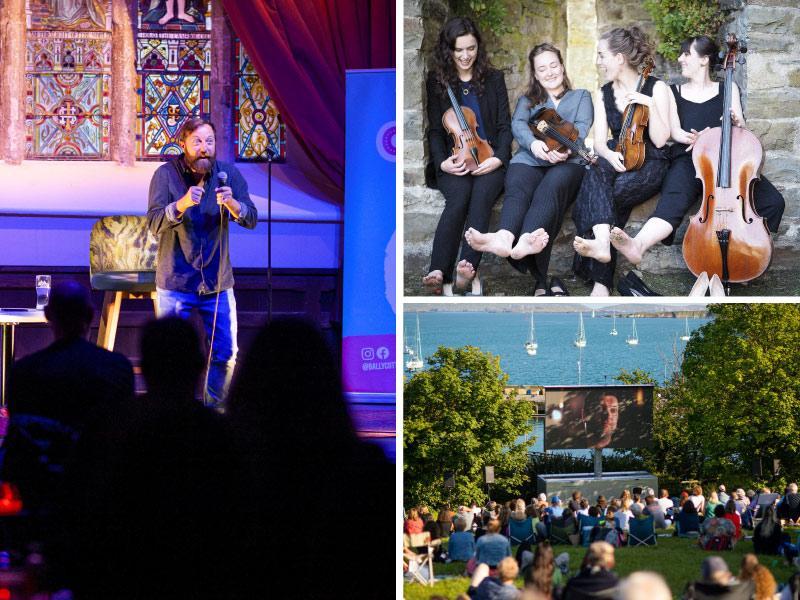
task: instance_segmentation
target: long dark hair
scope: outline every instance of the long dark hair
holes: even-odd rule
[[[554,555],[550,541],[544,540],[537,545],[534,555],[532,567],[527,572],[525,578],[525,587],[534,589],[540,592],[548,598],[552,597],[552,581],[555,568]]]
[[[481,94],[483,90],[483,82],[491,66],[480,32],[472,20],[466,17],[455,17],[446,22],[439,34],[439,39],[433,54],[433,69],[443,95],[447,96],[447,85],[456,88],[458,81],[458,75],[452,54],[455,49],[455,44],[458,37],[469,35],[474,36],[477,42],[477,55],[474,63],[471,82],[477,94]]]
[[[535,57],[545,52],[552,52],[556,54],[563,69],[563,78],[564,92],[571,90],[572,86],[565,69],[563,58],[559,49],[549,43],[543,43],[534,47],[530,52],[528,57],[530,72],[530,77],[528,89],[526,95],[534,106],[546,101],[548,96],[547,92],[535,77],[534,61]]]
[[[701,57],[709,57],[709,62],[708,64],[709,70],[713,72],[714,67],[719,61],[719,46],[713,39],[708,36],[702,35],[688,38],[681,43],[681,53],[689,53],[693,43],[696,53]]]

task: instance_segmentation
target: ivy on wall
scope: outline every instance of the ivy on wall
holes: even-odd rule
[[[489,32],[498,37],[510,32],[509,27],[503,22],[507,14],[507,9],[504,3],[496,0],[448,0],[448,4],[452,15],[468,16],[475,22],[482,34]]]
[[[705,35],[715,39],[719,30],[725,19],[725,15],[722,11],[718,0],[644,0],[644,5],[654,21],[658,39],[657,51],[668,60],[676,60],[680,53],[680,45],[682,41],[690,37]]]

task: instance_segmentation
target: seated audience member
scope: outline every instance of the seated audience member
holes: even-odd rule
[[[637,505],[641,508],[639,509],[644,509],[645,505],[640,494],[636,493],[634,493],[632,497],[632,503],[631,508],[633,505]]]
[[[775,493],[771,492],[769,488],[765,487],[757,494],[755,494],[751,500],[748,510],[752,515],[753,518],[762,518],[767,507],[774,506],[780,499],[780,495]]]
[[[716,491],[712,491],[706,501],[704,516],[706,518],[712,518],[714,515],[714,510],[718,505],[722,505],[717,495]]]
[[[727,505],[727,503],[731,498],[726,492],[726,487],[724,484],[720,484],[717,491],[719,500],[723,505]]]
[[[800,494],[798,494],[798,487],[797,483],[790,483],[786,488],[785,494],[781,499],[778,505],[778,518],[794,522],[800,521]]]
[[[568,580],[562,595],[562,600],[583,600],[588,598],[609,597],[618,584],[618,579],[612,570],[615,566],[614,549],[610,544],[601,541],[592,543],[585,556],[578,574]]]
[[[773,600],[777,590],[777,584],[771,572],[764,566],[760,564],[756,555],[749,553],[743,556],[741,563],[739,577],[739,581],[753,581],[755,588],[755,593],[754,600]]]
[[[87,340],[94,311],[88,290],[73,280],[54,285],[44,313],[55,340],[50,345],[17,361],[10,370],[7,389],[8,409],[10,416],[9,430],[4,445],[6,450],[1,479],[18,484],[26,510],[42,514],[60,510],[64,501],[64,478],[72,465],[77,440],[87,427],[118,406],[131,400],[134,393],[134,378],[131,363],[121,354],[103,349]]]
[[[534,540],[535,529],[532,517],[527,514],[523,500],[519,499],[514,503],[514,510],[510,514],[508,522],[509,532],[509,536],[512,542],[516,544],[526,541],[531,542]]]
[[[80,466],[76,474],[75,513],[70,520],[70,564],[76,598],[225,598],[244,593],[235,589],[244,579],[237,576],[240,545],[251,524],[244,521],[247,510],[239,495],[244,486],[239,477],[242,470],[225,417],[196,400],[196,392],[206,363],[197,333],[189,322],[172,316],[147,323],[141,337],[141,366],[148,394],[121,405],[87,430],[79,450]],[[299,534],[295,521],[291,534]]]
[[[725,512],[724,517],[732,522],[735,528],[735,535],[734,539],[737,540],[741,539],[742,535],[741,528],[741,518],[737,511],[735,503],[732,499],[729,499],[725,507]]]
[[[571,498],[569,501],[567,506],[571,509],[573,513],[577,513],[581,509],[580,502],[582,498],[582,493],[577,490],[571,494]]]
[[[403,530],[405,534],[413,534],[422,533],[425,524],[419,516],[418,509],[416,508],[411,508],[408,513],[408,516],[405,520]]]
[[[725,510],[720,504],[716,505],[714,516],[705,520],[700,526],[701,534],[698,542],[701,548],[708,550],[725,550],[731,548],[736,534],[735,525],[729,520],[724,518]]]
[[[608,506],[608,503],[606,499],[603,495],[599,495],[597,499],[596,506],[598,507],[601,516],[604,516],[606,510]]]
[[[588,515],[590,506],[589,505],[589,501],[585,498],[580,499],[580,508],[576,512],[576,514],[581,515]]]
[[[666,528],[672,523],[666,519],[665,514],[660,504],[658,503],[653,495],[648,495],[645,500],[646,505],[643,514],[646,515],[652,515],[654,518],[654,526],[657,528]]]
[[[692,489],[692,494],[688,498],[694,505],[698,515],[705,515],[705,499],[703,495],[703,491],[701,486],[695,485]]]
[[[461,505],[463,506],[459,506],[457,514],[453,517],[453,524],[455,528],[455,523],[459,518],[465,520],[465,531],[472,531],[472,526],[475,514],[467,506]]]
[[[672,600],[672,595],[670,590],[662,576],[656,573],[648,571],[639,571],[631,574],[620,582],[616,596],[616,600]]]
[[[774,506],[768,506],[763,518],[755,528],[753,535],[753,546],[755,554],[778,554],[779,549],[784,538],[781,525],[776,516],[776,511]]]
[[[788,581],[781,591],[778,600],[798,600],[800,597],[800,572],[796,572],[790,576]]]
[[[628,520],[633,518],[633,512],[630,510],[633,503],[631,498],[625,498],[622,502],[622,506],[620,510],[615,513],[615,524],[616,528],[622,531],[628,531]]]
[[[487,528],[488,524],[492,517],[488,513],[484,515],[480,515],[475,518],[477,525],[474,532],[476,542],[481,537],[487,533]]]
[[[662,510],[665,515],[669,514],[668,511],[670,511],[674,506],[673,500],[669,496],[669,492],[665,489],[660,489],[660,496],[657,501]]]
[[[448,537],[452,530],[455,513],[450,508],[450,504],[446,504],[441,508],[437,517],[437,521],[439,525],[440,537]]]
[[[557,496],[552,496],[550,506],[546,510],[547,514],[552,518],[559,518],[562,516],[564,509],[562,506],[561,499]]]
[[[747,499],[745,491],[741,488],[737,488],[734,493],[734,501],[736,505],[737,511],[741,516],[746,509],[749,504],[749,499]]]
[[[696,532],[699,534],[699,522],[698,515],[693,502],[687,500],[680,511],[675,518],[676,532],[680,535],[687,535]]]
[[[473,600],[517,600],[521,592],[514,586],[514,581],[520,571],[515,559],[508,557],[500,561],[497,567],[497,577],[490,576],[490,570],[486,564],[481,564],[476,568],[471,580],[468,596]]]
[[[319,519],[276,518],[274,513],[276,480],[301,498],[323,497],[328,515],[352,514],[381,531],[392,529],[384,501],[395,494],[395,470],[380,448],[357,438],[341,387],[341,374],[334,353],[316,324],[299,318],[276,318],[260,329],[239,363],[228,398],[228,418],[242,457],[247,460],[248,477],[247,500],[233,514],[249,509],[254,524],[243,542],[247,556],[242,565],[248,585],[254,588],[240,598],[264,597],[263,578],[252,577],[268,564],[280,565],[281,577],[300,583],[301,595],[320,598],[334,594],[343,598],[385,597],[394,594],[396,550],[385,542],[365,550],[363,535],[343,535],[340,527],[322,527]],[[339,556],[358,557],[359,577],[342,577],[342,561],[330,559],[333,547]],[[223,552],[220,546],[210,553],[213,558]],[[286,556],[300,556],[303,560],[287,560]],[[314,576],[309,578],[309,565],[313,565]],[[289,402],[292,410],[283,410]]]
[[[423,532],[430,532],[431,540],[439,540],[443,537],[442,532],[442,524],[437,520],[431,518],[424,522],[423,528]]]
[[[512,556],[510,543],[507,537],[500,534],[500,521],[497,519],[490,519],[487,526],[487,533],[476,540],[475,555],[467,564],[467,573],[471,575],[478,564],[484,563],[488,565],[490,569],[495,569],[499,563],[503,558]]]
[[[475,540],[471,531],[466,530],[466,520],[459,517],[455,521],[455,532],[450,535],[448,543],[448,556],[451,561],[461,561],[466,562],[474,555],[475,549]]]
[[[492,500],[488,500],[486,506],[484,510],[484,514],[489,514],[491,518],[498,518],[498,511],[499,507],[497,503]]]
[[[546,600],[550,600],[554,597],[559,597],[563,582],[563,572],[556,567],[552,546],[546,539],[536,546],[531,565],[523,569],[524,588],[538,591]]]
[[[718,556],[709,556],[703,560],[701,567],[701,580],[688,583],[683,596],[683,600],[751,600],[754,593],[755,587],[752,581],[740,582],[731,573],[725,560]]]

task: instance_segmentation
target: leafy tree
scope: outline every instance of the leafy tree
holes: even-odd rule
[[[725,14],[720,11],[719,2],[708,0],[644,0],[644,6],[650,14],[654,22],[659,40],[657,51],[669,60],[676,60],[680,53],[680,45],[685,39],[695,36],[706,35],[714,39],[720,27],[725,20]]]
[[[780,459],[785,477],[796,478],[800,473],[800,428],[800,307],[796,304],[760,304],[722,304],[709,308],[715,319],[702,327],[687,345],[682,369],[684,377],[686,429],[684,440],[699,447],[705,461],[703,474],[724,474],[730,478],[749,473],[753,459],[766,459],[771,469],[771,459]]]
[[[531,430],[533,407],[529,402],[507,397],[503,391],[509,377],[501,370],[499,358],[469,346],[457,349],[441,347],[427,360],[431,368],[412,377],[404,386],[404,501],[406,506],[422,503],[437,505],[445,501],[463,503],[473,500],[482,502],[487,498],[483,484],[483,466],[495,466],[495,488],[501,493],[513,493],[520,489],[525,479],[528,443],[520,439]],[[445,489],[444,481],[446,473],[454,473],[455,489]]]

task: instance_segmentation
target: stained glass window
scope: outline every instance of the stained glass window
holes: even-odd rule
[[[237,39],[235,45],[237,64],[237,72],[235,94],[235,108],[234,121],[236,133],[236,159],[243,161],[267,161],[269,150],[272,150],[274,160],[284,160],[286,153],[285,126],[277,109],[262,81],[251,62],[241,42]]]
[[[197,116],[209,118],[211,54],[210,49],[210,3],[206,0],[186,0],[184,13],[178,13],[179,4],[174,0],[139,0],[138,27],[136,47],[138,82],[137,125],[137,157],[141,159],[157,159],[181,153],[176,136],[187,119]]]
[[[27,158],[89,159],[107,159],[109,155],[111,65],[111,0],[26,0],[27,33],[25,71],[26,75],[25,117]]]

